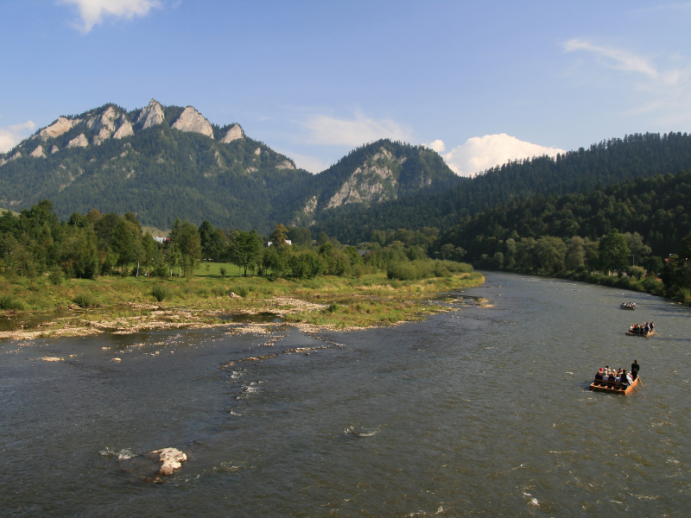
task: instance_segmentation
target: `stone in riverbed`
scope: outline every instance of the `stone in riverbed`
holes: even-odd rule
[[[158,454],[160,462],[163,462],[158,475],[168,475],[172,474],[177,470],[181,468],[181,463],[187,461],[187,457],[185,453],[175,448],[164,448],[164,449],[153,451],[152,454]]]

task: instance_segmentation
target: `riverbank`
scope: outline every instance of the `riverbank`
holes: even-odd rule
[[[4,319],[0,339],[28,340],[41,337],[84,336],[102,333],[127,334],[155,329],[193,329],[225,325],[232,326],[239,332],[251,332],[258,322],[250,324],[233,321],[279,318],[287,324],[310,330],[354,330],[421,320],[432,314],[456,310],[453,306],[430,301],[439,293],[451,292],[481,285],[485,280],[483,275],[476,272],[410,281],[389,280],[384,273],[365,274],[358,278],[327,276],[306,280],[297,280],[209,276],[208,271],[190,279],[176,278],[164,281],[139,277],[102,277],[94,281],[73,279],[58,285],[49,284],[43,279],[32,281],[21,278],[0,281],[0,292],[4,293],[6,306],[16,308],[3,311]]]

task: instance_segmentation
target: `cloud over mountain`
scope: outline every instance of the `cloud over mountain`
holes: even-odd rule
[[[36,127],[35,123],[31,121],[26,122],[21,124],[9,126],[4,128],[0,128],[0,153],[7,152],[20,142],[24,138],[26,137],[27,132],[32,130]]]
[[[82,22],[76,25],[85,33],[90,32],[95,25],[101,24],[106,17],[110,17],[129,20],[135,17],[145,16],[152,8],[161,6],[160,0],[60,0],[59,4],[66,4],[75,6]]]
[[[565,153],[565,150],[554,147],[547,147],[520,140],[515,137],[503,133],[470,138],[463,144],[454,148],[449,152],[442,155],[450,168],[460,176],[470,176],[475,173],[483,171],[494,166],[503,164],[511,160],[527,158],[544,155],[555,156],[560,153]],[[442,140],[436,140],[426,146],[440,153],[447,148]]]

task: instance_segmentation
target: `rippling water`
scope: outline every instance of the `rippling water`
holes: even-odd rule
[[[586,284],[491,273],[486,286],[463,293],[488,298],[493,307],[464,306],[459,312],[436,316],[423,323],[352,333],[324,333],[312,338],[292,329],[278,331],[288,336],[266,347],[267,337],[229,335],[222,329],[0,343],[0,516],[252,516],[687,516],[691,515],[691,447],[689,394],[691,375],[690,310],[660,298]],[[586,388],[596,369],[604,364],[628,368],[637,358],[645,386],[629,397],[589,392]],[[168,446],[180,448],[190,456],[180,472],[157,484],[150,482],[157,464],[140,454]],[[623,335],[630,323],[654,319],[660,336],[648,339]],[[330,347],[222,368],[227,361],[278,353],[297,347]],[[618,303],[634,299],[640,304],[636,312],[619,310]],[[63,357],[63,363],[37,360],[43,356]]]

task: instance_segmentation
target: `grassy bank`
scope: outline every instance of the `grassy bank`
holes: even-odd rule
[[[370,273],[357,278],[323,276],[307,280],[268,279],[260,277],[241,278],[238,269],[232,265],[210,264],[199,267],[192,278],[152,279],[144,277],[101,277],[95,280],[71,279],[53,285],[45,275],[32,281],[21,277],[0,280],[0,307],[9,315],[19,315],[23,321],[36,312],[66,311],[74,315],[49,324],[42,323],[41,333],[48,336],[57,329],[116,329],[122,332],[147,328],[196,326],[220,324],[224,315],[242,313],[250,314],[268,312],[283,316],[286,322],[339,329],[362,328],[423,319],[427,315],[444,311],[448,308],[426,302],[437,293],[462,289],[483,284],[484,277],[476,272],[405,281],[388,279],[385,273]],[[221,267],[226,270],[225,278],[221,274]]]

